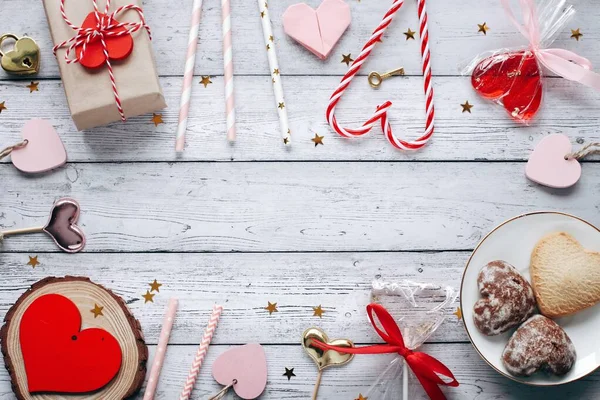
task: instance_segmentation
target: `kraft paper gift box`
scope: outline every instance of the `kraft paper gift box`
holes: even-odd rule
[[[65,56],[67,46],[58,50],[56,56],[65,92],[73,120],[78,130],[88,129],[121,120],[112,89],[109,73],[106,64],[94,69],[85,68],[79,63],[66,64]],[[125,116],[130,117],[153,112],[166,107],[166,105],[159,82],[150,39],[144,27],[131,34],[133,41],[133,50],[125,60],[111,61],[117,88]],[[55,46],[77,35],[77,31],[68,26],[62,16],[60,8],[61,4],[60,0],[43,0],[49,27]],[[66,0],[64,6],[67,17],[75,26],[81,26],[87,15],[93,11],[93,0]],[[128,9],[115,17],[120,22],[140,22],[138,13]],[[129,4],[141,6],[141,0],[112,0],[108,15],[120,7]],[[98,7],[101,12],[105,10],[106,0],[98,0]],[[75,57],[75,51],[71,51],[70,57]]]

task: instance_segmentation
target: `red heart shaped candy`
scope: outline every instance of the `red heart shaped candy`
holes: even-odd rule
[[[97,328],[81,329],[81,316],[77,307],[70,299],[58,294],[48,294],[35,299],[23,314],[19,328],[20,342],[27,378],[28,389],[30,393],[43,392],[66,393],[84,393],[98,390],[110,382],[117,374],[121,366],[122,354],[119,344],[115,338],[105,330]]]
[[[131,53],[133,49],[133,39],[130,33],[117,36],[105,34],[107,33],[127,32],[127,27],[115,27],[105,31],[104,40],[106,44],[109,59],[114,60],[121,60],[127,58]],[[84,67],[91,68],[97,68],[103,65],[106,61],[106,57],[104,53],[100,37],[101,36],[95,35],[86,46],[86,50],[82,58],[83,45],[75,47],[78,60]],[[81,28],[96,29],[98,25],[95,14],[96,13],[92,12],[85,18]],[[114,25],[120,22],[113,18],[108,25]],[[100,18],[110,18],[105,14],[99,13]]]

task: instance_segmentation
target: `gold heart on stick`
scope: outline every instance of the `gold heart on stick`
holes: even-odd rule
[[[19,38],[13,34],[5,34],[0,37],[0,64],[4,70],[8,73],[19,75],[32,75],[38,73],[40,65],[40,51],[39,47],[33,39],[27,37]],[[4,54],[1,50],[2,44],[7,39],[15,39],[14,49]]]

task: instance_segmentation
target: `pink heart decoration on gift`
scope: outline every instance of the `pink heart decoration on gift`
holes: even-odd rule
[[[316,10],[304,3],[295,4],[287,8],[283,16],[283,24],[285,33],[304,46],[322,60],[326,59],[349,25],[351,20],[351,16],[350,7],[342,0],[324,0]]]
[[[220,355],[213,364],[212,370],[213,378],[220,384],[224,386],[231,385],[234,381],[238,382],[233,385],[234,392],[242,399],[254,399],[261,395],[266,386],[267,380],[267,365],[266,356],[263,347],[259,344],[248,344],[230,349]]]
[[[581,178],[581,164],[575,159],[565,159],[565,156],[572,152],[572,146],[568,137],[561,134],[552,134],[543,138],[535,148],[532,153],[527,163],[525,172],[527,177],[531,180],[539,184],[553,188],[566,188],[575,184]]]
[[[51,170],[65,164],[67,158],[64,146],[58,134],[53,127],[48,121],[40,119],[34,119],[27,122],[23,127],[21,133],[23,140],[28,140],[25,146],[12,150],[11,155],[11,159],[14,166],[22,172],[31,173],[39,173]]]

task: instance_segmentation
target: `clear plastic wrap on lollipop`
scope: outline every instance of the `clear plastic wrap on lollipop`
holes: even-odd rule
[[[566,4],[566,0],[542,0],[536,4],[536,0],[519,0],[522,16],[520,22],[512,11],[510,0],[501,0],[507,16],[529,42],[528,46],[512,49],[501,49],[478,55],[463,71],[463,75],[470,75],[472,86],[479,95],[503,106],[511,118],[520,123],[529,124],[540,108],[543,97],[543,67],[564,78],[582,83],[600,91],[600,75],[593,72],[591,62],[585,58],[567,50],[548,47],[565,27],[575,12],[572,6]]]

